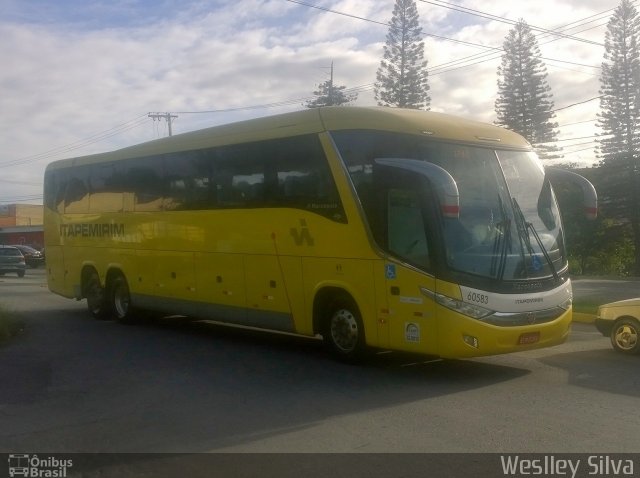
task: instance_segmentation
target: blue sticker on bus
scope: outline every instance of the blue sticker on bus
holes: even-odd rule
[[[543,269],[543,264],[541,258],[537,255],[533,255],[531,258],[531,266],[533,271],[537,272]]]
[[[394,264],[387,264],[385,267],[385,275],[386,279],[395,279],[396,277],[396,268]]]

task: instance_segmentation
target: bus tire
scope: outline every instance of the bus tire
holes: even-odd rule
[[[614,349],[619,352],[627,354],[640,354],[640,322],[630,317],[622,317],[615,322],[610,335],[611,342]]]
[[[92,271],[86,280],[84,287],[84,296],[86,297],[88,310],[92,317],[103,320],[110,318],[110,311],[106,292],[100,282],[99,277],[96,271]]]
[[[118,322],[125,323],[134,323],[134,310],[131,303],[130,292],[126,278],[121,274],[117,274],[112,280],[109,286],[109,292],[110,304],[113,316]]]
[[[333,356],[342,361],[351,362],[357,362],[363,358],[366,349],[363,323],[362,322],[359,311],[353,300],[342,297],[333,301],[328,309],[323,332],[323,339],[327,348]]]

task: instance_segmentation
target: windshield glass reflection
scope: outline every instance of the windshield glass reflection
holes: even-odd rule
[[[460,198],[460,213],[458,219],[439,217],[439,225],[431,224],[425,227],[440,228],[447,267],[451,270],[497,280],[513,280],[554,276],[567,265],[557,203],[540,161],[533,152],[500,150],[434,141],[420,136],[366,131],[334,131],[333,136],[348,169],[370,223],[374,223],[376,187],[373,180],[372,165],[375,158],[401,158],[422,160],[436,164],[446,170],[457,182]]]

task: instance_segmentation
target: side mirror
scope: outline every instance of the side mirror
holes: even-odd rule
[[[587,218],[592,220],[596,218],[598,206],[597,201],[597,193],[592,183],[582,176],[576,173],[563,169],[549,168],[545,168],[545,173],[550,180],[563,180],[575,184],[581,188],[583,195],[584,213]]]
[[[379,165],[396,168],[417,173],[427,178],[432,185],[439,200],[443,216],[449,218],[459,218],[459,193],[457,185],[453,177],[444,169],[434,164],[423,161],[411,159],[393,158],[378,158],[373,161]]]

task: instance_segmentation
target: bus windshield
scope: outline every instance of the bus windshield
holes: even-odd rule
[[[459,217],[455,218],[437,215],[426,223],[427,235],[433,241],[441,241],[439,247],[428,249],[443,251],[444,265],[448,270],[494,280],[519,280],[555,276],[567,265],[559,213],[555,197],[539,160],[534,152],[505,150],[441,142],[423,136],[374,131],[336,131],[332,136],[347,167],[370,225],[375,224],[382,193],[373,172],[376,158],[392,158],[415,159],[434,163],[447,171],[456,181],[459,192]],[[371,226],[377,244],[392,254],[383,235],[391,234]],[[435,209],[434,205],[424,204],[425,208]],[[415,241],[424,241],[422,236]],[[431,194],[431,201],[437,201]]]

